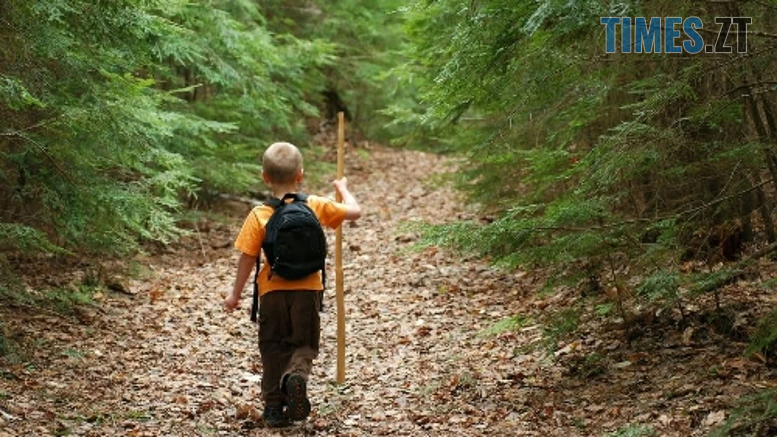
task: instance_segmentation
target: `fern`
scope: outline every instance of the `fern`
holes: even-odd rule
[[[710,435],[714,437],[720,437],[736,435],[772,435],[777,429],[777,390],[771,389],[765,389],[753,395],[743,398],[732,412],[726,422],[712,430]]]
[[[655,435],[655,431],[652,427],[645,425],[628,425],[618,429],[618,430],[608,434],[604,434],[608,437],[649,437]]]
[[[38,252],[61,253],[63,249],[53,244],[44,233],[38,230],[24,225],[12,223],[0,223],[0,249],[5,250],[16,250],[29,253],[32,252]]]
[[[643,279],[637,288],[636,292],[651,301],[662,300],[673,302],[679,298],[679,284],[680,280],[679,275],[675,272],[668,272],[660,271]]]
[[[755,331],[751,336],[749,345],[745,352],[745,356],[751,356],[756,353],[762,353],[772,351],[777,340],[777,310],[773,310],[760,319]]]

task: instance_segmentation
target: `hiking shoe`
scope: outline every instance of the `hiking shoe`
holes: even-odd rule
[[[306,419],[310,413],[311,407],[310,401],[307,397],[306,386],[306,381],[304,377],[295,373],[288,376],[284,382],[283,389],[287,396],[287,408],[289,419],[296,421],[301,421]]]
[[[278,405],[276,406],[267,406],[264,411],[262,415],[263,420],[267,426],[272,428],[283,427],[290,425],[287,414],[285,413],[282,405]]]

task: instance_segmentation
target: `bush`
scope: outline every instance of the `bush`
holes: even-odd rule
[[[742,399],[732,413],[727,421],[712,431],[710,435],[714,437],[735,436],[766,436],[773,435],[777,430],[777,390],[770,389],[768,390],[763,390],[751,396]]]
[[[777,344],[777,310],[773,310],[763,317],[759,321],[755,331],[751,336],[749,345],[745,352],[745,356],[752,356],[753,354],[760,353],[771,359],[775,358],[775,344]]]

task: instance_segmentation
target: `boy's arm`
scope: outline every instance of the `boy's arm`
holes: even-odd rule
[[[237,274],[233,289],[229,296],[224,301],[224,308],[228,311],[232,311],[238,306],[242,292],[253,268],[256,263],[257,257],[242,253],[238,262]]]
[[[345,220],[358,220],[361,216],[361,208],[356,200],[347,188],[347,179],[344,177],[334,181],[333,184],[335,188],[342,198],[342,202],[347,208],[345,218]]]

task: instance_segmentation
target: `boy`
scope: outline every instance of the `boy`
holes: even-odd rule
[[[318,356],[320,331],[319,311],[323,287],[321,275],[317,272],[296,280],[290,280],[271,273],[268,263],[266,258],[257,278],[260,296],[259,315],[259,344],[263,370],[261,388],[265,406],[263,418],[270,427],[286,426],[291,421],[305,420],[311,409],[306,390],[313,359]],[[261,251],[265,239],[267,223],[274,211],[271,206],[263,205],[253,209],[245,221],[234,246],[242,252],[238,265],[236,279],[232,292],[224,301],[225,310],[232,312],[238,305],[242,291]],[[274,143],[263,154],[263,178],[275,198],[282,199],[288,193],[296,193],[303,178],[303,158],[297,147],[288,143]],[[323,226],[336,228],[345,220],[357,220],[361,215],[361,209],[347,188],[346,178],[333,181],[334,187],[343,198],[342,204],[318,196],[310,196],[305,200]]]

